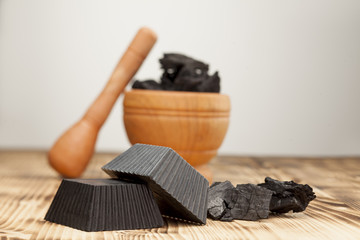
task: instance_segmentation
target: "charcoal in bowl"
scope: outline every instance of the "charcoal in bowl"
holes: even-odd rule
[[[163,90],[160,84],[155,81],[150,79],[151,80],[146,80],[141,82],[139,81],[135,81],[132,87],[132,88],[137,89],[144,89],[159,90]]]
[[[113,179],[63,179],[63,180],[57,192],[45,217],[45,220],[88,232],[101,231],[140,229],[160,227],[164,224],[163,219],[150,190],[145,184],[137,183],[131,183]]]
[[[153,80],[149,80],[143,81],[136,80],[131,88],[138,89],[162,90],[179,91],[204,92],[220,92],[220,78],[217,71],[212,75],[208,75],[209,66],[202,62],[181,54],[173,53],[167,53],[159,60],[163,71],[160,83]]]
[[[205,224],[206,222],[207,211],[208,181],[179,155],[175,151],[170,148],[166,147],[143,144],[135,144],[122,154],[118,156],[113,160],[102,167],[103,170],[112,177],[122,179],[129,181],[137,181],[147,183],[154,195],[162,214],[171,217],[196,223]]]

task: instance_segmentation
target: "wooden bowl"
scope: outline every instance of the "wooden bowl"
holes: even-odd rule
[[[123,105],[124,113],[123,118],[127,135],[131,144],[140,143],[164,146],[170,147],[183,157],[188,163],[197,168],[202,168],[201,165],[208,163],[217,153],[218,149],[222,143],[229,126],[230,100],[227,95],[216,93],[208,93],[168,91],[142,90],[132,90],[125,93]]]

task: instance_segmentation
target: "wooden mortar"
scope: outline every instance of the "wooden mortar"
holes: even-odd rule
[[[173,91],[137,90],[126,92],[123,104],[124,108],[124,112],[123,119],[128,138],[131,144],[140,143],[164,146],[170,147],[182,156],[185,160],[199,171],[211,182],[212,174],[206,164],[217,154],[218,149],[221,145],[228,129],[230,109],[230,98],[226,95],[215,93],[183,92]]]

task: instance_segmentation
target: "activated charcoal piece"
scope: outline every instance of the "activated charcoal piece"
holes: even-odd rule
[[[229,181],[221,182],[217,182],[212,185],[209,190],[208,211],[208,216],[213,219],[224,221],[231,221],[235,219],[244,220],[252,220],[252,221],[264,218],[268,218],[269,212],[284,213],[291,211],[298,212],[304,211],[310,202],[316,197],[312,189],[309,185],[298,184],[292,181],[281,181],[275,180],[267,176],[264,183],[256,185],[252,184],[238,184],[235,188]]]
[[[243,220],[248,220],[255,221],[260,219],[264,219],[268,218],[269,214],[269,206],[272,194],[272,191],[264,188],[259,187],[253,184],[239,184],[236,186],[236,190],[231,191],[227,191],[224,199],[227,205],[230,210],[223,216],[222,220],[234,219]]]
[[[151,191],[145,184],[135,183],[131,183],[113,179],[63,179],[63,180],[55,196],[45,217],[45,220],[85,231],[104,231],[119,230],[142,229],[160,227],[164,225],[163,219]]]
[[[166,147],[142,144],[135,144],[122,154],[118,156],[113,160],[102,167],[105,172],[112,177],[132,181],[147,183],[154,195],[162,214],[167,216],[202,224],[206,224],[208,191],[208,181],[179,155],[175,151],[170,148]]]
[[[259,219],[268,218],[269,212],[269,203],[273,192],[267,189],[259,187],[253,184],[245,184],[237,185],[236,188],[228,181],[220,183],[214,183],[209,190],[208,213],[209,217],[216,220],[226,221],[239,220],[248,220],[255,221]]]
[[[150,80],[140,81],[136,80],[133,85],[132,87],[136,89],[144,89],[159,90],[163,90],[161,85],[155,81],[154,80]]]
[[[211,185],[209,189],[208,204],[208,217],[213,218],[211,219],[219,220],[225,214],[225,210],[227,209],[224,199],[226,194],[226,190],[231,189],[229,190],[234,189],[234,186],[228,181],[224,181],[226,182],[216,182]]]
[[[280,213],[285,213],[291,211],[296,212],[300,212],[305,210],[309,203],[311,201],[316,198],[316,196],[312,188],[308,185],[298,184],[292,181],[279,181],[268,177],[265,178],[265,183],[258,184],[258,186],[269,189],[273,192],[272,198],[270,204],[270,211]]]
[[[161,82],[159,83],[153,80],[147,80],[143,82],[136,80],[131,88],[138,89],[164,90],[177,91],[207,92],[220,92],[220,78],[217,71],[212,75],[208,75],[209,66],[202,62],[181,54],[171,53],[167,53],[159,60],[162,68],[164,72],[161,77]]]

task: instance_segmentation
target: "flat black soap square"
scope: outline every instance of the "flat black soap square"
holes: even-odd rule
[[[209,184],[207,180],[171,148],[166,147],[141,144],[136,144],[107,164],[101,168],[112,177],[129,180],[146,182],[153,192],[162,214],[168,216],[203,224],[206,224],[208,190]]]
[[[145,184],[137,183],[130,183],[113,179],[63,179],[61,184],[45,217],[45,220],[85,231],[104,231],[152,228],[157,227],[161,227],[164,223],[161,214],[154,198],[150,190]]]

